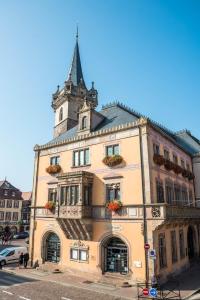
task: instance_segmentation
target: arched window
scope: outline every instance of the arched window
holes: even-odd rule
[[[61,106],[59,113],[59,121],[62,121],[63,117],[63,108]]]
[[[85,115],[82,119],[82,124],[81,129],[86,129],[87,127],[87,118]]]

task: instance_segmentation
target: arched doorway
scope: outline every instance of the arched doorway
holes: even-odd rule
[[[188,255],[189,259],[193,259],[195,256],[195,231],[193,227],[194,226],[189,226],[188,229],[187,235],[188,251]]]
[[[53,232],[49,233],[45,241],[44,249],[45,251],[44,256],[45,254],[45,261],[53,262],[58,263],[60,260],[60,240],[58,236],[54,233]]]
[[[126,274],[128,273],[128,250],[127,246],[120,238],[116,237],[110,237],[103,245],[103,250],[102,248],[103,253],[102,258],[104,261],[104,272],[108,272]]]

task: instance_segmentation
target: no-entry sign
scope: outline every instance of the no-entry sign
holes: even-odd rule
[[[146,250],[150,249],[150,246],[147,242],[144,246],[145,251]]]
[[[148,288],[144,288],[143,290],[143,294],[144,296],[148,296],[149,295],[149,291]]]

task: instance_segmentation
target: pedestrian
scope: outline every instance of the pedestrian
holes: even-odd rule
[[[28,252],[24,254],[24,268],[27,268],[27,266],[29,259],[29,253]]]
[[[0,270],[2,270],[2,264],[0,260]]]
[[[20,267],[21,266],[22,266],[24,262],[24,255],[22,252],[19,257],[19,269]]]

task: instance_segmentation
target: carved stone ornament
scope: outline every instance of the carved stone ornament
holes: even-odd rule
[[[71,247],[85,249],[89,249],[89,246],[86,245],[80,240],[77,241],[71,244]]]
[[[151,212],[153,218],[159,218],[161,215],[160,208],[158,207],[152,207]]]

